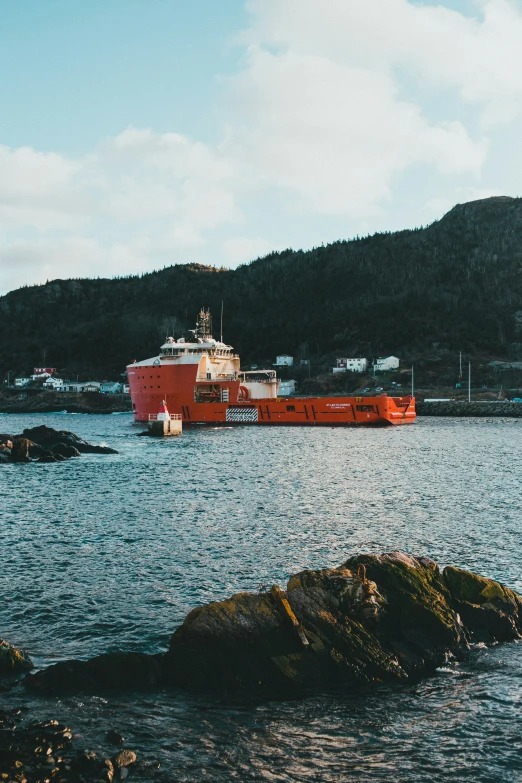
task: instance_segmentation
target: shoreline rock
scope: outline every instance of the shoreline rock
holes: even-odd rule
[[[0,413],[47,413],[67,411],[69,413],[110,414],[114,412],[127,412],[132,413],[132,407],[129,395],[122,397],[97,393],[82,393],[78,394],[43,390],[0,390]]]
[[[0,639],[0,675],[15,675],[30,670],[34,668],[32,662],[27,654],[23,651],[13,646],[6,641]]]
[[[448,655],[463,655],[473,642],[492,643],[522,638],[522,598],[499,582],[450,566],[441,571],[434,561],[397,552],[382,555],[363,555],[351,558],[338,568],[302,572],[290,578],[285,592],[275,585],[269,592],[235,594],[228,599],[194,609],[172,636],[168,653],[152,656],[134,653],[105,654],[87,661],[64,661],[25,678],[26,685],[33,690],[52,692],[109,689],[148,689],[170,685],[188,689],[239,689],[268,692],[327,687],[340,683],[356,685],[407,680],[429,674],[445,662]]]
[[[73,433],[65,430],[56,430],[44,425],[26,429],[20,435],[0,434],[0,463],[57,462],[76,457],[80,457],[82,453],[107,454],[118,454],[116,450],[108,447],[90,444]]]
[[[94,752],[89,750],[75,751],[73,747],[73,735],[70,728],[57,720],[35,721],[26,721],[25,710],[16,710],[0,711],[0,779],[8,781],[26,781],[26,783],[40,783],[44,781],[56,780],[65,783],[99,783],[105,781],[124,780],[127,776],[130,765],[135,764],[137,758],[135,751],[124,749],[107,758],[100,757]]]

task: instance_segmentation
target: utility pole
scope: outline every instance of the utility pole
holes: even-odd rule
[[[460,367],[459,378],[462,379],[462,351],[460,351]]]
[[[469,362],[468,365],[468,402],[472,401],[471,400],[471,362]]]
[[[411,373],[411,396],[414,397],[414,368],[412,364]]]

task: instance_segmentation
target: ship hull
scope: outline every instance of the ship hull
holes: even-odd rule
[[[180,414],[184,423],[273,425],[330,426],[396,426],[414,423],[416,417],[414,397],[394,398],[384,395],[376,397],[302,397],[254,400],[245,402],[211,402],[201,403],[176,401],[166,390],[162,393],[152,393],[145,396],[139,394],[133,397],[134,417],[137,422],[147,422],[150,414],[155,414],[164,399],[170,412]]]
[[[184,423],[207,424],[289,425],[312,426],[397,426],[414,423],[416,417],[414,397],[391,397],[384,394],[376,396],[300,397],[278,398],[276,382],[264,370],[260,373],[268,382],[260,382],[239,371],[239,357],[232,357],[232,361],[204,355],[200,343],[182,343],[184,354],[165,358],[160,356],[127,366],[127,370],[134,417],[137,422],[146,422],[159,411],[161,404],[165,402],[170,413],[180,415]],[[168,349],[176,350],[180,343],[166,343]]]

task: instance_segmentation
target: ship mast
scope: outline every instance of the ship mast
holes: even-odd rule
[[[204,342],[207,340],[212,338],[212,327],[211,323],[212,319],[209,310],[206,311],[202,308],[200,311],[197,322],[195,333],[196,338],[200,338]]]

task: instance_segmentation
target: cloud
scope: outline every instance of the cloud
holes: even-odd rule
[[[90,277],[104,276],[106,272],[104,249],[95,240],[79,237],[67,237],[59,240],[38,238],[30,240],[16,240],[0,248],[2,287],[7,291],[15,287],[44,283],[48,280],[60,277],[66,278],[83,276],[88,268]]]
[[[74,160],[58,154],[44,154],[29,148],[11,149],[4,146],[0,150],[0,275],[2,289],[59,276],[123,274],[159,267],[172,263],[199,260],[198,250],[206,244],[205,233],[216,227],[241,222],[233,186],[234,166],[215,150],[177,134],[156,134],[152,131],[129,128],[117,136],[103,141],[95,151]]]
[[[450,174],[479,173],[488,147],[485,141],[473,142],[460,122],[442,122],[431,125],[417,106],[399,97],[399,89],[389,73],[349,66],[318,54],[306,55],[290,51],[274,54],[258,46],[250,48],[246,70],[233,80],[233,94],[239,105],[237,121],[228,141],[229,149],[251,168],[260,185],[285,188],[297,195],[300,209],[322,213],[364,216],[375,212],[383,201],[389,199],[392,180],[410,166],[424,163]]]
[[[492,121],[491,104],[497,108],[501,101],[515,100],[517,113],[522,112],[522,17],[520,0],[476,0],[477,16],[470,17],[444,6],[443,1],[434,6],[413,4],[407,0],[322,0],[320,6],[313,0],[247,0],[254,22],[241,38],[247,44],[264,46],[281,54],[288,51],[307,56],[326,56],[336,63],[396,74],[401,69],[426,87],[455,88],[465,102],[481,104],[485,112]],[[497,119],[502,122],[506,116],[498,115]]]
[[[237,36],[242,55],[235,74],[218,81],[222,126],[213,132],[218,141],[210,145],[177,133],[130,127],[76,158],[29,148],[0,146],[0,289],[57,276],[129,273],[188,261],[234,265],[275,248],[304,246],[311,236],[322,241],[385,227],[390,215],[404,227],[424,222],[437,209],[465,200],[463,194],[502,192],[502,166],[484,175],[492,149],[498,156],[501,125],[519,128],[522,114],[522,0],[476,0],[476,16],[467,16],[440,4],[425,5],[403,0],[247,0],[251,26]]]
[[[68,202],[69,184],[80,164],[55,153],[42,153],[28,147],[13,149],[0,145],[0,228],[5,227],[10,228],[29,225],[39,230],[69,226],[70,206]]]

